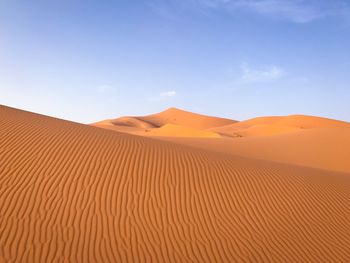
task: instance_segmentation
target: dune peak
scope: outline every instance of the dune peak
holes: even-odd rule
[[[190,113],[195,114],[189,111],[184,110],[179,108],[174,107],[170,107],[166,109],[165,110],[158,113],[158,114],[165,113],[177,113],[175,112],[184,113]]]

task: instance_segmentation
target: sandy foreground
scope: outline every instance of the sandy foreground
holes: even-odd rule
[[[149,118],[136,118],[128,117],[122,121],[104,121],[100,128],[52,118],[3,106],[0,106],[0,262],[350,262],[350,193],[349,152],[348,128],[346,123],[304,126],[290,129],[281,128],[282,133],[260,134],[239,133],[252,127],[232,128],[237,122],[225,119],[195,115],[195,121],[191,121],[189,112],[181,112],[185,117],[178,116],[176,110]],[[260,149],[271,145],[272,150],[265,160],[258,154]],[[246,140],[239,153],[231,150],[238,141],[242,144]],[[321,167],[317,160],[322,157],[330,162],[326,167]],[[321,147],[332,149],[332,160],[327,159],[328,150]],[[334,139],[324,144],[324,138],[329,138],[334,131]],[[344,146],[337,157],[338,151],[333,144]],[[155,131],[162,128],[160,136],[153,136]],[[182,136],[172,136],[173,129]],[[285,147],[285,158],[281,152],[281,147]],[[214,130],[224,127],[225,133]],[[293,158],[302,153],[300,160]],[[281,157],[275,162],[276,153]],[[286,126],[286,124],[262,124]],[[197,132],[201,134],[201,138],[197,138]]]

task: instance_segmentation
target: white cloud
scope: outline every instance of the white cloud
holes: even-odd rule
[[[242,63],[241,68],[242,73],[241,75],[240,82],[247,83],[252,83],[267,82],[274,81],[280,79],[286,75],[286,72],[281,68],[275,65],[261,68],[259,69],[253,69],[246,63]]]
[[[160,93],[160,97],[167,98],[174,97],[176,95],[176,91],[165,91],[167,92],[162,92]]]

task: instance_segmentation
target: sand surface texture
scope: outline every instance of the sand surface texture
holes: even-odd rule
[[[349,174],[255,160],[141,136],[136,136],[61,120],[6,107],[0,105],[0,262],[350,262],[350,178]]]

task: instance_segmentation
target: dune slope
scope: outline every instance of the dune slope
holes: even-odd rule
[[[174,144],[82,125],[0,106],[0,262],[220,262],[350,262],[350,177],[346,174],[287,166],[212,153]]]
[[[226,136],[235,137],[265,136],[288,133],[297,131],[301,131],[306,129],[325,128],[343,128],[345,127],[350,128],[350,123],[345,122],[326,118],[312,116],[302,115],[290,115],[288,116],[280,116],[264,117],[260,117],[223,126],[211,128],[210,130]]]
[[[319,128],[317,129],[309,129],[270,136],[255,136],[231,139],[233,138],[208,139],[204,138],[186,138],[164,137],[163,139],[169,141],[202,149],[217,152],[236,155],[265,160],[295,165],[304,166],[334,171],[350,173],[350,128]]]
[[[172,135],[174,137],[200,138],[220,138],[220,135],[214,132],[209,131],[205,130],[200,130],[184,126],[172,124],[166,124],[161,127],[156,129],[152,129],[144,131],[139,131],[134,133],[134,134],[146,136],[156,136],[154,137],[163,136],[161,137],[166,136]]]
[[[150,122],[157,126],[162,126],[166,124],[174,124],[178,125],[185,126],[197,129],[207,129],[236,123],[236,121],[228,119],[217,117],[208,116],[174,108],[171,108],[159,113],[143,117],[139,117],[145,121]]]
[[[115,119],[106,120],[92,124],[93,126],[105,128],[117,131],[125,132],[135,134],[133,133],[141,132],[146,130],[156,129],[168,124],[176,125],[185,127],[190,128],[203,130],[220,126],[224,126],[235,123],[237,121],[217,117],[213,117],[194,113],[182,110],[175,108],[171,108],[159,113],[146,116],[132,117],[123,117]],[[172,136],[172,133],[167,134]]]

